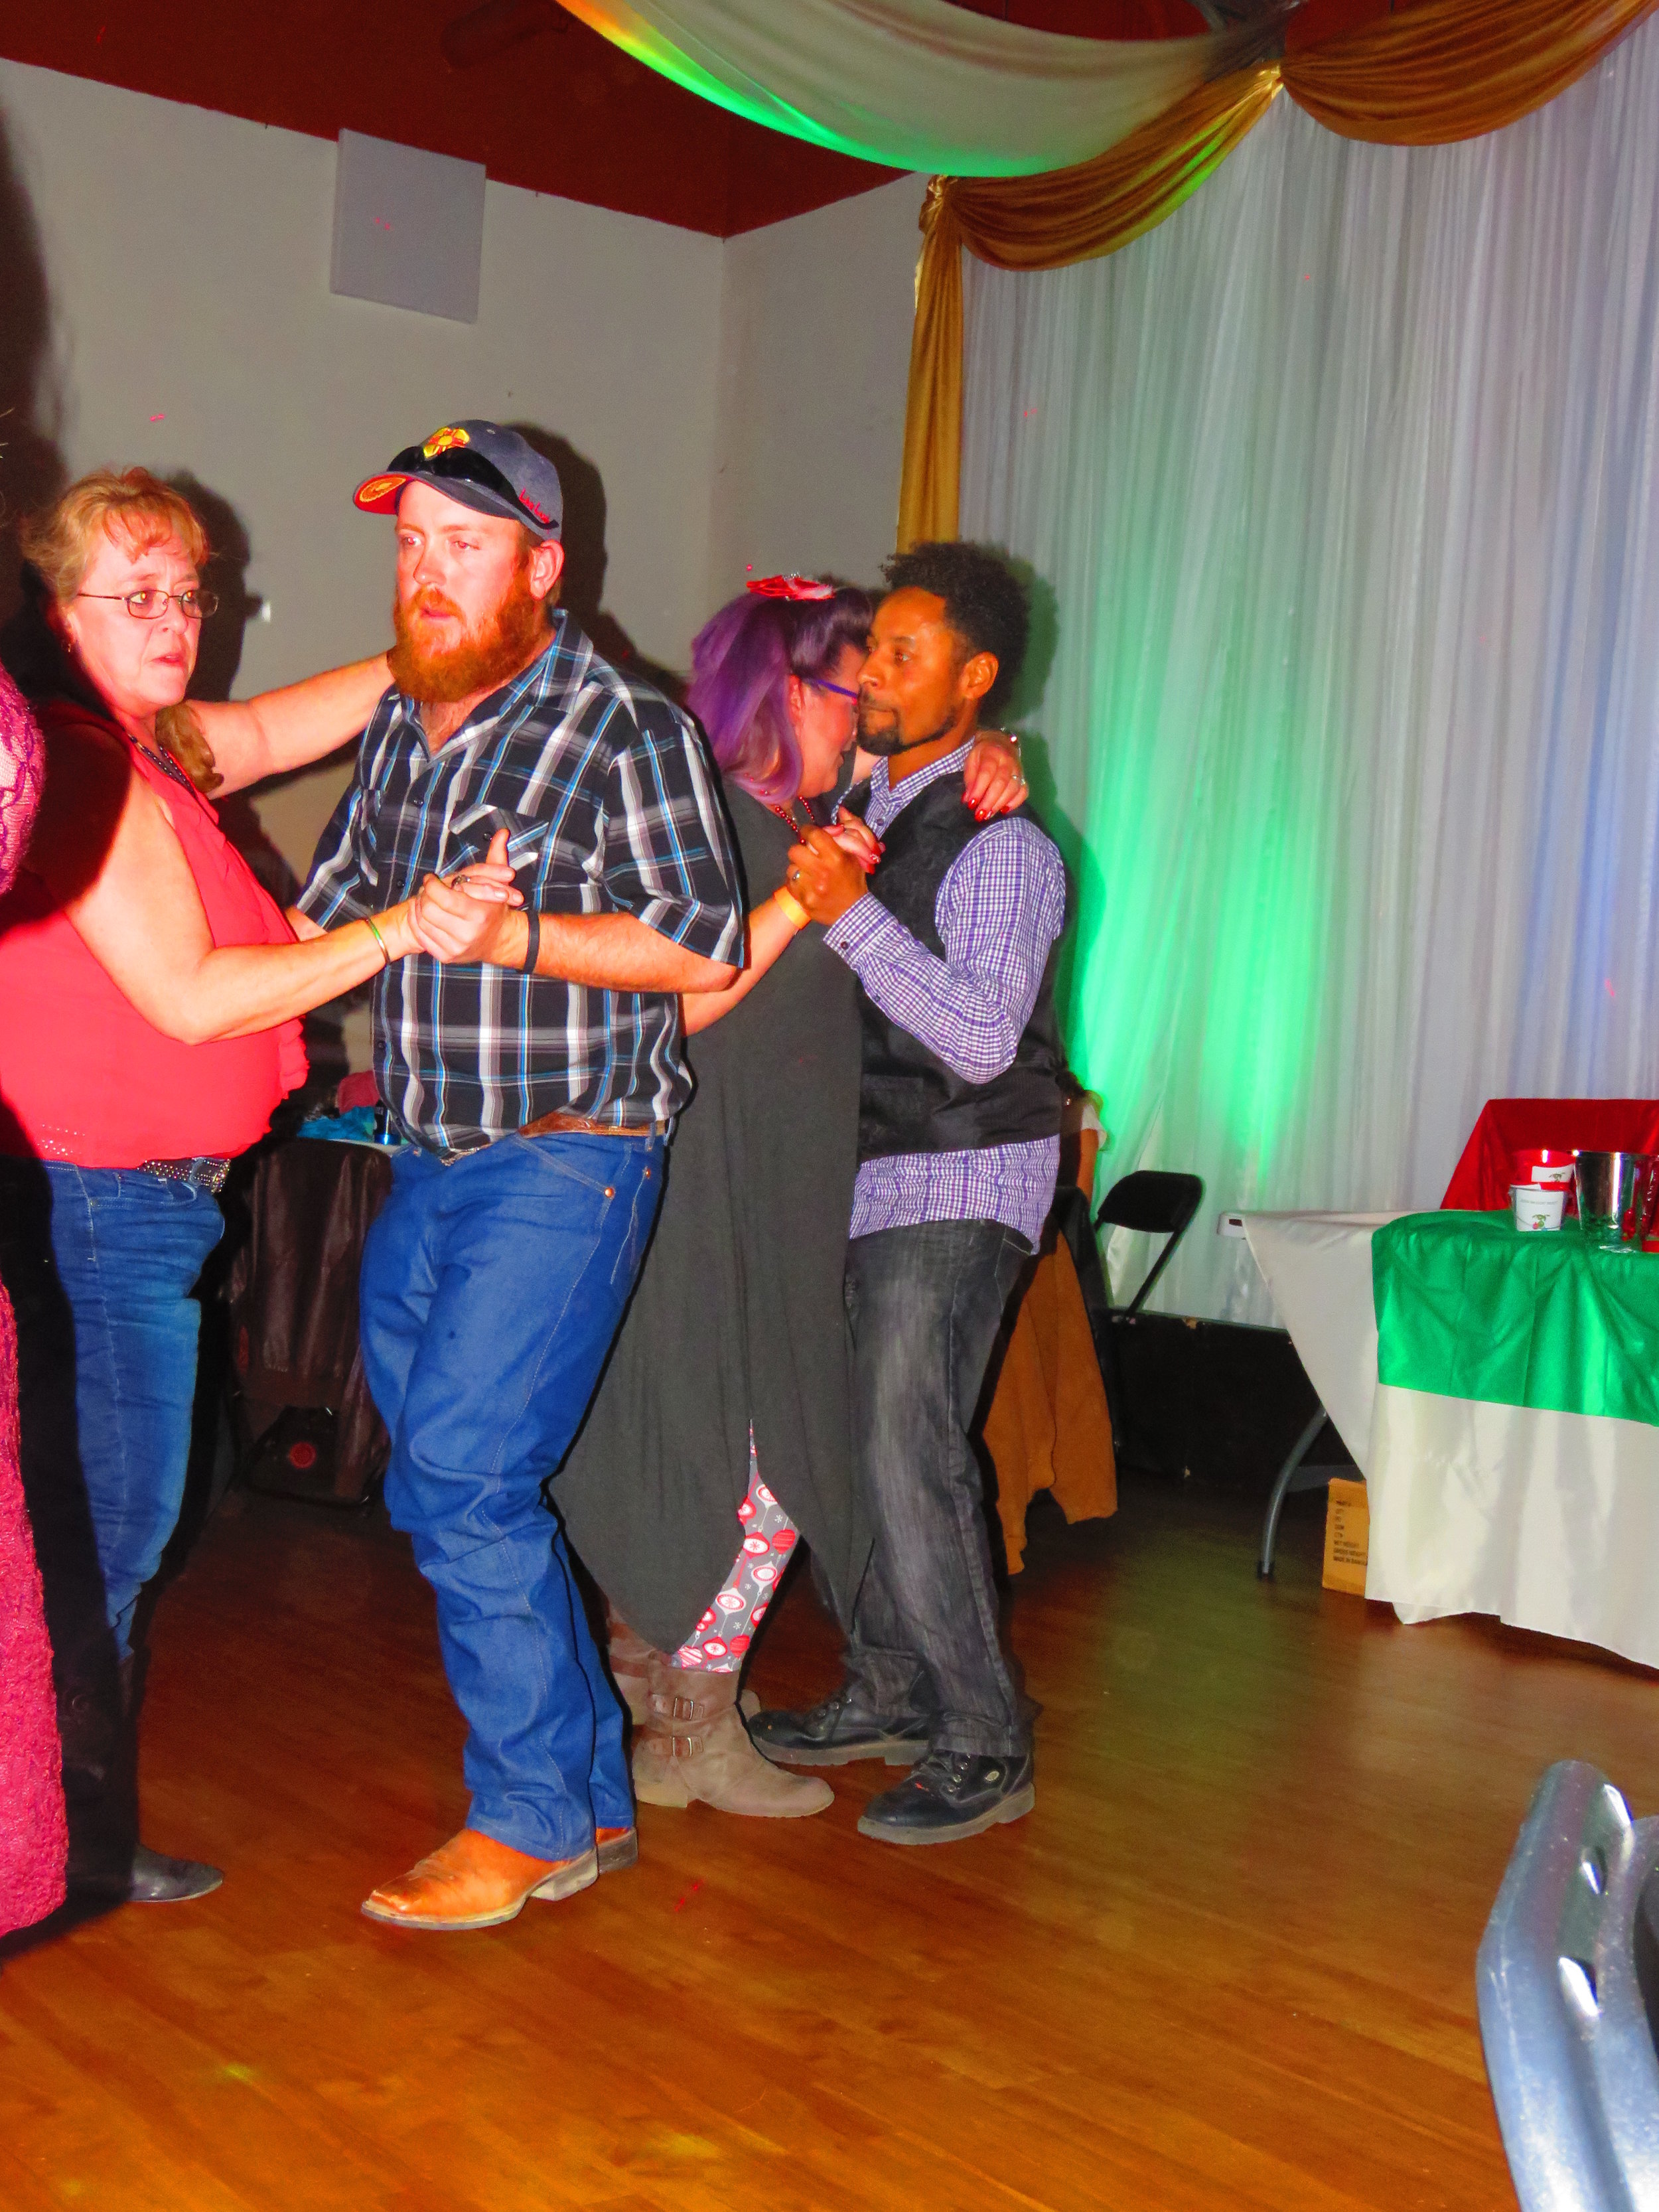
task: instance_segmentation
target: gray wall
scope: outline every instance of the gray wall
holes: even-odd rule
[[[893,551],[924,179],[904,178],[848,201],[729,240],[724,249],[710,587],[715,601],[740,587],[749,563],[757,574],[828,571],[875,584],[880,561]]]
[[[224,616],[204,649],[221,686],[243,696],[386,643],[392,559],[389,526],[354,511],[349,490],[402,445],[454,415],[483,415],[536,427],[562,440],[575,605],[586,616],[598,605],[648,659],[683,669],[691,634],[745,571],[822,567],[869,579],[893,539],[921,179],[909,179],[730,242],[491,183],[487,189],[480,319],[471,327],[329,294],[335,149],[326,142],[29,67],[0,61],[0,491],[15,508],[68,475],[107,461],[191,473],[204,489],[216,540],[234,557],[216,582],[263,603],[243,623]],[[347,771],[339,761],[255,795],[260,825],[292,867],[301,871]]]

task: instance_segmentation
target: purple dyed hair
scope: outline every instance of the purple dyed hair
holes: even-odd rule
[[[805,680],[826,678],[848,644],[863,649],[874,612],[872,598],[857,587],[842,586],[827,599],[792,600],[744,592],[720,609],[698,633],[692,644],[692,671],[686,701],[705,730],[722,773],[761,800],[793,801],[799,791],[803,763],[787,710],[787,679],[792,674]]]

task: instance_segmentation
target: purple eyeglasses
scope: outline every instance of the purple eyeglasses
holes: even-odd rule
[[[836,695],[857,702],[860,695],[857,689],[846,687],[821,678],[810,678],[806,680],[814,686]]]

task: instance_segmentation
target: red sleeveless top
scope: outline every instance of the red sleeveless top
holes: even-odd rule
[[[26,859],[11,890],[0,898],[0,1152],[106,1169],[134,1168],[149,1160],[235,1155],[258,1141],[280,1100],[304,1080],[307,1068],[299,1019],[240,1038],[193,1045],[167,1037],[141,1015],[100,964]],[[290,943],[294,934],[280,910],[222,832],[215,809],[191,787],[173,779],[140,747],[126,739],[137,773],[167,804],[216,945]],[[122,736],[117,726],[77,705],[54,701],[35,709],[48,741],[47,775],[52,774],[50,739],[54,731],[80,724]]]

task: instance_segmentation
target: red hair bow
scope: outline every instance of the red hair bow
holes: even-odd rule
[[[796,574],[781,575],[748,580],[745,587],[748,592],[761,596],[800,601],[829,599],[834,597],[834,586]]]

